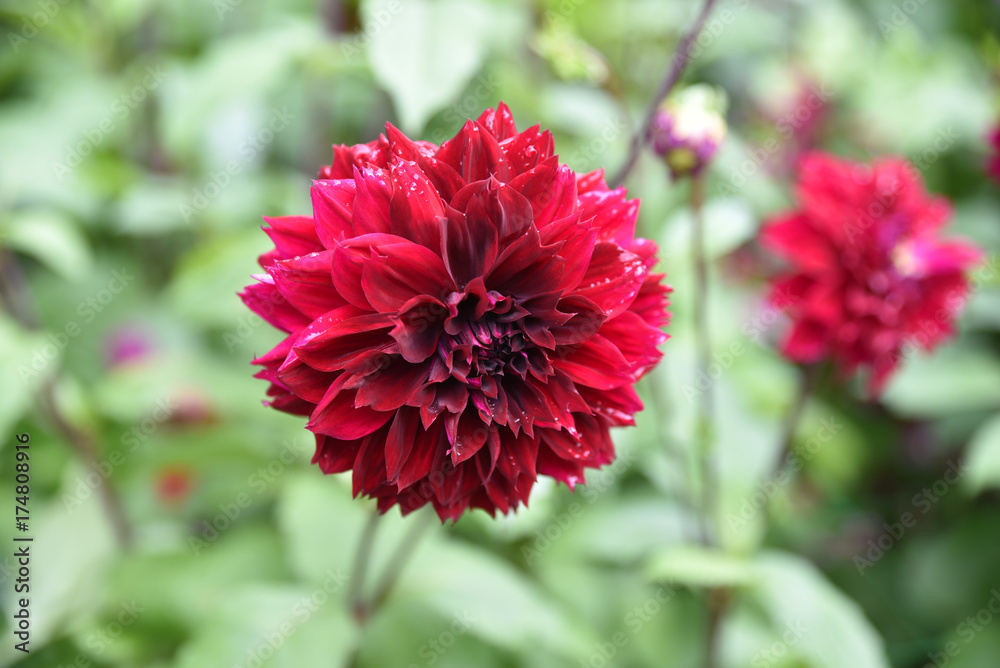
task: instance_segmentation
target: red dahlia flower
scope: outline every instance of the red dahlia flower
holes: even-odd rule
[[[266,219],[276,248],[259,258],[267,273],[241,295],[246,305],[289,336],[254,362],[265,368],[256,375],[271,382],[269,404],[278,410],[311,417],[307,426],[318,440],[314,460],[326,474],[353,470],[353,492],[376,498],[382,513],[398,503],[404,514],[430,502],[442,519],[456,519],[470,506],[505,513],[527,499],[537,474],[549,475],[571,486],[583,479],[584,468],[608,464],[615,454],[608,427],[633,424],[633,414],[643,407],[632,385],[658,362],[668,314],[662,276],[654,273],[656,245],[633,237],[639,202],[627,200],[624,189],[609,190],[600,171],[578,176],[554,157],[551,133],[533,127],[518,134],[508,108],[502,104],[467,122],[457,136],[441,145],[409,139],[391,125],[374,143],[334,147],[333,164],[322,168],[312,188],[313,216]]]
[[[792,318],[793,326],[782,350],[793,361],[808,363],[831,357],[846,375],[863,366],[871,370],[869,390],[877,395],[898,365],[905,344],[911,342],[929,350],[952,334],[954,319],[970,287],[966,271],[980,259],[980,250],[968,242],[939,240],[938,231],[952,215],[947,200],[927,196],[917,170],[903,159],[889,158],[868,166],[817,153],[808,155],[799,163],[798,210],[774,218],[762,230],[762,244],[792,263],[792,270],[773,279],[770,301]]]

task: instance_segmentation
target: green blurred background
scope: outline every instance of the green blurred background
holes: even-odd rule
[[[251,378],[250,360],[280,340],[236,298],[269,244],[260,216],[310,213],[309,183],[335,143],[369,142],[389,120],[413,136],[440,142],[487,106],[506,100],[521,128],[537,123],[552,129],[561,158],[576,170],[620,167],[636,122],[700,3],[683,0],[403,0],[360,2],[301,0],[31,0],[0,3],[0,256],[6,287],[0,330],[0,499],[10,499],[0,535],[3,624],[0,665],[129,667],[340,666],[356,651],[358,665],[379,668],[447,667],[696,666],[702,660],[708,586],[730,602],[719,636],[720,666],[855,668],[1000,665],[1000,291],[1000,191],[983,176],[987,133],[996,115],[999,8],[993,1],[721,0],[698,44],[686,80],[720,85],[730,96],[729,137],[710,175],[706,222],[713,261],[710,309],[718,378],[719,551],[697,548],[692,443],[695,383],[686,184],[671,184],[662,165],[646,155],[627,181],[641,200],[640,234],[658,241],[675,295],[664,362],[640,387],[648,405],[637,427],[615,434],[622,457],[575,492],[542,481],[528,509],[495,521],[478,511],[423,536],[387,601],[363,628],[351,619],[346,602],[354,552],[371,504],[350,498],[350,478],[325,476],[309,464],[312,442],[302,420],[261,407],[265,383]],[[955,201],[954,230],[985,246],[988,256],[955,340],[932,357],[913,355],[879,402],[867,400],[858,385],[824,381],[808,404],[796,438],[802,470],[793,482],[773,477],[783,417],[793,403],[800,373],[773,352],[784,322],[762,302],[761,255],[752,242],[762,219],[790,205],[790,164],[809,145],[863,161],[888,152],[914,159],[932,190]],[[32,653],[13,650],[14,436],[31,434]],[[395,509],[381,521],[371,569],[377,573],[419,515],[401,519]],[[116,520],[100,490],[105,477],[122,512]]]

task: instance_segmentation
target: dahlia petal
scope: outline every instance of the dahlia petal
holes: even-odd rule
[[[393,411],[405,405],[414,392],[426,382],[429,367],[428,363],[412,364],[401,358],[397,358],[365,377],[359,388],[356,403],[360,405],[369,406],[378,411]]]
[[[510,169],[505,156],[491,132],[484,126],[469,119],[456,136],[442,144],[435,157],[439,160],[453,167],[464,180],[469,183],[494,177],[504,182],[509,181]]]
[[[398,343],[400,352],[407,361],[414,363],[422,362],[432,355],[436,349],[441,332],[440,324],[448,313],[447,307],[435,298],[424,295],[417,295],[409,300],[401,307],[397,316],[393,318],[394,326],[390,334]]]
[[[599,333],[615,345],[629,363],[631,372],[637,377],[652,368],[659,360],[661,356],[656,347],[668,338],[662,331],[645,323],[638,315],[629,310],[606,322],[605,322]]]
[[[327,390],[336,379],[336,374],[327,372],[317,371],[303,362],[294,351],[291,351],[282,365],[276,370],[276,376],[283,385],[300,397],[312,403],[317,404],[321,402]]]
[[[835,259],[836,251],[827,239],[810,226],[806,218],[800,214],[793,213],[776,219],[762,229],[760,239],[763,246],[793,263],[802,270],[824,270]]]
[[[476,454],[487,443],[490,428],[485,425],[479,417],[477,411],[468,409],[461,414],[457,422],[457,428],[450,452],[452,464],[456,466],[466,461]]]
[[[546,161],[554,155],[554,144],[552,134],[547,130],[541,132],[539,126],[535,125],[518,134],[503,140],[501,146],[511,167],[512,176],[522,174],[534,168],[540,163]]]
[[[359,235],[378,233],[387,233],[391,232],[390,217],[390,201],[393,193],[391,179],[386,170],[373,167],[366,167],[354,170],[354,180],[356,187],[356,194],[352,209],[353,230],[354,234]]]
[[[418,438],[419,418],[416,410],[405,408],[396,412],[386,440],[385,449],[386,471],[386,478],[388,482],[395,483],[399,478],[401,470]]]
[[[336,439],[320,434],[316,434],[316,450],[311,463],[318,464],[323,474],[334,474],[344,472],[351,468],[357,456],[358,451],[363,439],[346,440]]]
[[[441,432],[441,423],[435,423],[415,438],[406,458],[400,466],[395,482],[399,490],[403,490],[417,483],[428,476],[431,472],[441,470],[447,448],[447,444]],[[426,502],[426,497],[421,501]]]
[[[356,192],[356,185],[352,178],[337,180],[315,180],[311,190],[313,207],[315,231],[325,248],[331,248],[340,240],[353,235],[352,210]]]
[[[819,361],[827,351],[826,333],[828,328],[812,320],[804,320],[795,323],[783,347],[784,354],[793,360],[804,363],[810,363]]]
[[[607,191],[608,187],[605,178],[604,169],[599,169],[592,172],[577,175],[577,190],[580,195],[596,191]]]
[[[536,467],[538,473],[549,476],[565,484],[572,490],[579,483],[584,482],[584,465],[557,456],[545,443],[539,447]]]
[[[556,357],[552,362],[555,367],[564,373],[574,382],[597,389],[612,389],[633,381],[628,372],[629,364],[620,351],[606,338],[598,334],[564,353],[562,348],[556,350]]]
[[[624,247],[635,237],[635,229],[640,203],[639,199],[627,200],[624,187],[611,191],[594,191],[578,195],[581,220],[593,219],[591,225],[599,231],[599,241],[610,241]]]
[[[439,221],[445,215],[445,207],[434,186],[417,166],[417,163],[394,159],[391,169],[391,176],[393,184],[393,193],[390,203],[390,227],[393,234],[409,239],[434,251],[440,248],[441,226]]]
[[[333,251],[324,251],[286,260],[278,261],[269,271],[279,292],[294,307],[311,318],[316,318],[347,303],[335,290],[332,275]]]
[[[277,289],[272,282],[264,282],[248,286],[239,295],[243,302],[256,314],[273,326],[287,333],[300,330],[311,322],[311,318],[289,304]]]
[[[381,312],[397,312],[406,302],[419,295],[428,295],[442,300],[457,289],[440,256],[427,248],[412,242],[401,243],[379,246],[377,255],[364,265],[362,272],[362,285],[369,302]]]
[[[648,273],[648,269],[640,257],[609,242],[603,242],[596,245],[592,259],[583,278],[574,291],[575,295],[589,298],[611,318],[628,309],[636,297]]]
[[[304,216],[267,217],[263,219],[271,226],[262,228],[274,243],[277,250],[282,259],[303,255],[313,252],[323,250],[323,246],[317,233],[316,224],[312,217]]]
[[[475,215],[470,218],[448,206],[446,216],[441,220],[442,230],[442,256],[448,271],[458,286],[464,286],[474,278],[482,275],[485,269],[493,265],[497,257],[498,247],[498,228],[484,215]]]
[[[516,126],[512,115],[507,105],[501,101],[498,105],[496,109],[488,108],[482,112],[477,122],[488,129],[492,133],[496,140],[501,142],[509,137],[517,134]]]
[[[337,371],[361,352],[382,346],[386,341],[391,324],[390,315],[365,313],[352,306],[345,306],[334,310],[317,319],[303,331],[294,347],[296,354],[312,367],[321,371]]]
[[[558,220],[577,212],[577,205],[576,181],[571,170],[564,165],[559,165],[557,157],[553,156],[511,180],[509,185],[523,195],[531,203],[534,225],[540,229],[555,220]]]
[[[346,376],[342,376],[330,386],[322,400],[314,409],[307,427],[311,431],[344,440],[356,439],[371,434],[384,425],[393,417],[393,413],[376,411],[366,406],[355,406],[357,391],[352,389],[345,389]]]

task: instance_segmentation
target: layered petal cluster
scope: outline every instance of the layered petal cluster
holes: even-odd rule
[[[773,278],[770,301],[794,322],[782,350],[791,360],[808,363],[831,358],[846,376],[860,367],[870,371],[869,390],[877,395],[897,366],[908,343],[930,350],[954,333],[954,322],[969,290],[968,270],[981,259],[981,250],[969,242],[941,239],[940,231],[952,214],[948,201],[927,195],[917,169],[902,159],[888,158],[869,165],[857,164],[814,152],[800,161],[797,192],[800,208],[770,220],[762,231],[762,244],[789,262],[792,269]]]
[[[335,148],[332,164],[322,168],[312,188],[313,216],[266,219],[275,248],[259,259],[266,272],[240,295],[247,305],[288,337],[254,362],[264,368],[256,375],[270,382],[268,404],[279,410],[308,417],[318,444],[314,460],[326,474],[352,470],[354,493],[375,497],[382,512],[398,504],[404,514],[431,502],[442,520],[456,519],[469,507],[504,513],[526,501],[538,474],[551,476],[571,486],[582,480],[585,468],[607,465],[615,455],[608,428],[630,424],[642,404],[632,386],[660,360],[668,289],[655,272],[657,246],[634,236],[639,202],[608,188],[600,171],[578,175],[557,161],[550,132],[534,127],[518,133],[508,108],[502,104],[467,122],[456,136],[440,145],[408,139],[390,124],[376,142]]]

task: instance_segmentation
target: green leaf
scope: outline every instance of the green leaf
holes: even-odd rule
[[[967,412],[1000,408],[1000,366],[994,354],[958,344],[952,344],[931,354],[920,353],[903,361],[902,368],[892,379],[881,400],[897,414],[907,417],[936,418]]]
[[[4,244],[31,255],[68,280],[78,280],[86,276],[92,267],[92,256],[87,242],[74,223],[69,217],[59,211],[48,209],[30,209],[15,216],[5,228]]]
[[[362,15],[366,33],[372,35],[368,55],[377,80],[390,93],[405,132],[418,133],[431,116],[454,100],[482,66],[496,40],[496,35],[503,32],[496,24],[498,12],[491,5],[473,0],[427,0],[387,1],[378,0],[365,3]],[[478,109],[486,104],[484,99],[474,106]]]
[[[809,666],[817,668],[889,668],[883,641],[857,604],[830,584],[811,563],[797,556],[779,553],[769,553],[761,556],[755,565],[760,579],[752,591],[771,619],[777,630],[788,631],[786,642],[806,659]]]
[[[696,545],[680,545],[662,552],[652,558],[646,568],[646,575],[652,579],[670,581],[694,587],[742,586],[754,583],[756,576],[753,562],[741,557]]]
[[[995,416],[979,428],[972,438],[967,448],[965,460],[965,468],[967,472],[964,483],[972,492],[978,492],[989,487],[1000,487],[1000,416]]]

